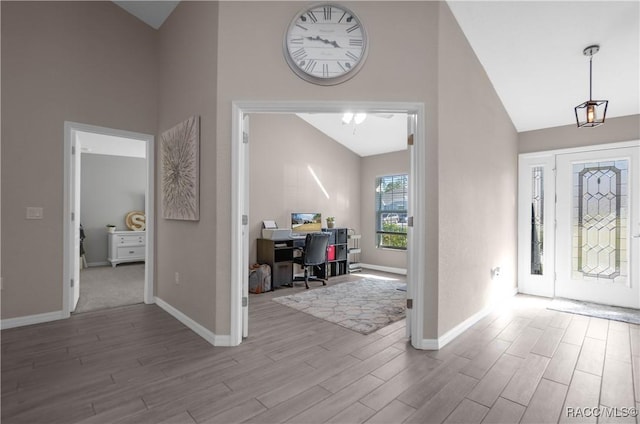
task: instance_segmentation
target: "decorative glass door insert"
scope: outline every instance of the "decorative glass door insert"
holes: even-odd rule
[[[572,241],[572,266],[573,278],[582,278],[586,280],[602,280],[612,282],[620,282],[627,281],[628,274],[626,237],[628,224],[628,160],[573,164],[574,192],[572,226],[573,230]]]
[[[556,158],[556,192],[557,196],[556,211],[556,269],[555,296],[612,305],[636,308],[640,307],[639,273],[640,268],[639,237],[635,237],[640,230],[640,192],[639,155],[640,147],[626,147],[577,153],[559,154]]]
[[[531,274],[536,275],[543,275],[544,239],[544,166],[537,166],[532,168],[531,217]]]

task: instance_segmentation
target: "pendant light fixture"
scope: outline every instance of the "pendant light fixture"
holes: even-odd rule
[[[600,47],[599,45],[592,45],[587,47],[583,50],[583,54],[589,57],[589,100],[575,107],[575,114],[578,128],[587,127],[596,127],[604,123],[608,104],[608,100],[592,100],[592,62],[593,56],[599,51]]]

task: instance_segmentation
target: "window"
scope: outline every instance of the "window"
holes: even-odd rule
[[[375,196],[376,210],[376,242],[378,248],[386,248],[406,250],[407,244],[407,214],[408,192],[408,174],[400,174],[378,177],[376,180]]]

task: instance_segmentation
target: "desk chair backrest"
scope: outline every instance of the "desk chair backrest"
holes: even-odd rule
[[[328,233],[319,232],[317,233],[310,233],[306,235],[305,244],[303,252],[303,263],[305,266],[314,265],[319,265],[325,263],[326,259],[326,255],[330,234]]]

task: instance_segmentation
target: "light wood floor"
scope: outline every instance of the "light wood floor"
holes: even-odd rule
[[[535,423],[596,422],[595,413],[624,415],[640,405],[640,326],[545,310],[546,300],[518,295],[501,310],[489,315],[440,351],[424,352],[409,347],[403,320],[365,336],[272,302],[269,298],[305,289],[295,288],[251,297],[249,338],[237,348],[213,347],[155,305],[135,305],[76,315],[67,320],[2,331],[2,423],[305,423]],[[637,423],[637,417],[600,418],[599,423],[620,422]],[[582,418],[567,417],[570,410]],[[603,406],[617,409],[587,409]]]

